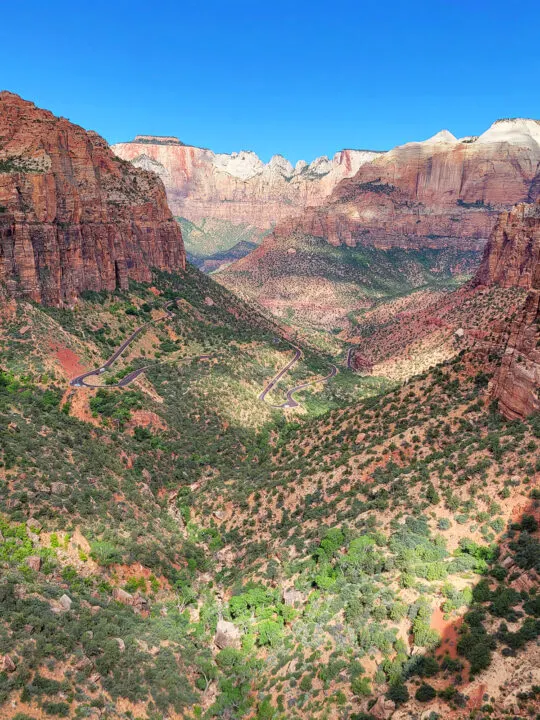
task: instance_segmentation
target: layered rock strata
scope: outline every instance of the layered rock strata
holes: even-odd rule
[[[163,184],[155,174],[140,170],[116,157],[101,137],[34,105],[9,92],[1,92],[0,97],[0,281],[11,296],[26,296],[38,302],[60,306],[74,305],[81,292],[126,288],[129,280],[150,281],[153,268],[171,271],[185,267],[185,253],[181,233],[169,210]]]

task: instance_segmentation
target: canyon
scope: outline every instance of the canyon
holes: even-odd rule
[[[429,205],[435,214],[457,209],[476,219],[463,223],[464,235],[440,238],[404,234],[406,202],[391,222],[381,210],[380,238],[369,241],[297,231],[287,217],[254,247],[246,235],[252,219],[246,214],[236,246],[212,253],[204,263],[212,278],[187,261],[182,232],[168,207],[165,187],[149,155],[133,164],[114,155],[102,138],[4,92],[0,102],[0,598],[0,708],[8,720],[39,717],[184,717],[281,719],[420,718],[433,714],[464,720],[489,696],[492,719],[540,711],[538,578],[540,571],[538,476],[539,401],[540,206],[532,161],[513,162],[508,194],[529,200],[510,207],[490,173],[483,175],[490,199],[454,198],[460,171],[447,160],[480,140],[454,140],[445,133],[412,152],[410,176],[437,175]],[[390,154],[370,160],[336,185],[321,212],[333,212],[346,187],[359,199],[398,197],[397,178],[355,179]],[[500,153],[533,152],[534,126],[527,120],[517,141],[515,124],[494,126]],[[254,158],[213,156],[211,172],[253,180]],[[199,218],[188,232],[211,245],[231,228],[227,217]],[[140,137],[137,143],[190,153],[176,138]],[[226,268],[220,264],[245,249],[253,252]]]
[[[0,96],[0,279],[10,295],[29,297],[33,300],[59,306],[72,306],[83,291],[127,289],[129,280],[148,281],[152,276],[151,267],[165,270],[182,269],[185,265],[185,253],[180,228],[171,215],[162,183],[155,174],[138,169],[116,157],[103,138],[35,106],[12,93],[2,92]]]
[[[207,149],[185,145],[174,137],[137,136],[133,141],[114,144],[111,149],[122,159],[131,161],[135,166],[156,172],[165,184],[172,213],[196,224],[209,219],[225,221],[234,227],[246,225],[258,231],[270,229],[278,222],[300,213],[309,206],[320,204],[342,179],[353,176],[361,166],[380,154],[374,151],[346,150],[339,151],[330,159],[323,155],[309,164],[301,160],[294,166],[282,156],[276,154],[266,164],[252,151],[235,152],[231,154],[215,153]]]

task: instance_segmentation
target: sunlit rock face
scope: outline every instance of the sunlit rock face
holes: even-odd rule
[[[110,290],[127,287],[129,279],[150,281],[153,268],[172,270],[185,267],[185,255],[181,232],[168,207],[163,184],[155,174],[143,171],[119,160],[101,137],[34,105],[9,92],[1,92],[0,97],[0,281],[12,296],[27,296],[36,301],[54,305],[73,305],[83,290]]]
[[[481,136],[458,139],[445,129],[424,142],[411,142],[380,155],[361,166],[354,176],[341,182],[322,206],[308,209],[305,213],[279,224],[275,230],[277,236],[288,236],[295,232],[324,238],[333,244],[417,247],[446,247],[450,245],[466,249],[481,249],[493,229],[501,211],[508,210],[516,203],[534,201],[540,193],[540,121],[518,119],[497,121]]]
[[[319,157],[309,164],[300,160],[294,168],[289,161],[280,155],[274,155],[266,165],[254,152],[245,151],[229,154],[216,154],[209,150],[185,145],[175,138],[164,138],[149,136],[137,136],[134,141],[113,145],[112,149],[121,158],[132,162],[135,166],[156,172],[164,182],[172,212],[195,223],[210,218],[226,220],[235,226],[246,222],[261,230],[269,229],[277,222],[304,211],[309,205],[320,205],[342,179],[354,175],[363,164],[372,160],[381,153],[370,151],[344,150],[335,154],[333,158]]]
[[[540,386],[540,200],[533,204],[521,204],[501,216],[486,248],[483,260],[475,279],[475,284],[484,285],[518,286],[529,290],[525,305],[516,315],[512,323],[500,367],[494,379],[493,395],[503,413],[510,418],[524,417],[540,410],[539,390]]]

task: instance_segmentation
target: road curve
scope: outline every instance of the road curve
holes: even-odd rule
[[[95,384],[86,380],[91,377],[97,377],[107,370],[122,354],[125,350],[138,336],[144,329],[153,324],[174,316],[169,307],[177,301],[171,300],[164,305],[165,316],[147,322],[136,329],[101,366],[70,379],[69,386],[76,388],[80,387],[97,388],[120,388],[125,387],[134,381],[141,374],[161,363],[155,363],[138,368],[130,372],[114,384],[108,385]],[[303,351],[291,343],[295,351],[294,357],[273,377],[260,394],[258,399],[275,408],[281,409],[289,407],[298,407],[299,403],[292,397],[295,393],[311,385],[326,382],[337,374],[338,370],[336,366],[332,365],[332,370],[326,377],[300,384],[288,390],[285,402],[280,404],[267,403],[266,396],[276,385],[281,379],[303,356]],[[190,360],[197,359],[202,360],[211,359],[209,354],[180,359],[184,360]],[[350,359],[352,348],[350,348],[347,358],[347,366],[350,367]]]
[[[164,363],[154,363],[136,369],[127,374],[116,383],[109,385],[103,385],[87,382],[87,378],[91,377],[98,376],[104,372],[121,356],[124,351],[138,336],[145,329],[151,325],[173,317],[173,313],[168,308],[177,301],[171,300],[164,305],[163,308],[165,315],[157,319],[148,321],[136,329],[101,366],[80,375],[70,380],[70,386],[77,388],[82,386],[92,388],[114,388],[125,387],[135,380],[138,376],[150,369]],[[210,359],[210,355],[195,356],[201,360]],[[196,357],[189,357],[180,359],[184,360],[192,360]]]
[[[292,397],[296,392],[305,388],[309,386],[314,385],[320,383],[325,383],[337,374],[338,370],[336,366],[332,365],[332,370],[326,377],[307,382],[294,387],[287,391],[287,401],[281,405],[273,406],[274,407],[296,407],[300,404]]]
[[[338,370],[336,366],[332,364],[332,370],[328,376],[297,385],[287,391],[286,400],[280,404],[269,403],[266,399],[266,395],[274,388],[279,381],[300,359],[303,355],[302,350],[291,343],[292,346],[295,350],[295,355],[272,379],[265,387],[259,396],[259,400],[266,402],[272,408],[280,409],[298,407],[299,403],[292,397],[295,393],[309,386],[326,382],[337,374]]]
[[[279,381],[299,360],[303,355],[302,349],[292,345],[295,350],[295,355],[272,379],[265,387],[259,396],[259,400],[266,402],[265,400],[267,393],[271,391]],[[273,405],[270,403],[266,403],[274,407],[285,407],[278,405]]]

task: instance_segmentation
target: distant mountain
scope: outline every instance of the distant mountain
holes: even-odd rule
[[[481,137],[457,139],[448,131],[442,131],[424,142],[409,143],[382,154],[361,166],[355,176],[339,183],[325,203],[279,223],[257,251],[227,268],[217,279],[230,287],[243,290],[245,296],[270,308],[280,316],[284,312],[301,319],[302,323],[326,327],[331,318],[340,327],[345,327],[348,313],[386,297],[450,277],[474,274],[484,246],[502,211],[508,211],[515,203],[533,200],[540,194],[540,124],[537,120],[498,120]],[[413,250],[426,259],[426,248],[436,253],[429,255],[431,266],[421,265],[428,273],[414,271]],[[407,250],[411,255],[397,260],[399,254],[383,252],[396,248]],[[376,251],[377,261],[366,260],[366,255]],[[398,281],[390,292],[391,279],[397,273]]]
[[[298,233],[324,238],[332,244],[420,247],[446,247],[450,245],[466,249],[481,249],[494,226],[500,211],[509,210],[516,202],[533,202],[540,192],[540,121],[527,119],[498,120],[482,136],[457,139],[445,129],[426,141],[407,143],[375,158],[362,166],[354,176],[341,182],[325,204],[278,225],[275,231],[276,236],[285,237]]]
[[[134,141],[113,145],[112,150],[121,158],[132,162],[135,166],[156,172],[164,181],[172,212],[197,224],[204,220],[215,219],[226,221],[233,226],[248,224],[262,231],[270,229],[275,223],[302,212],[306,207],[322,203],[342,179],[353,176],[363,164],[382,154],[374,151],[346,150],[339,151],[330,159],[323,155],[309,164],[301,160],[294,166],[281,155],[275,155],[265,164],[254,152],[244,151],[227,154],[217,154],[207,149],[185,145],[175,138],[164,138],[149,136],[137,136]]]

